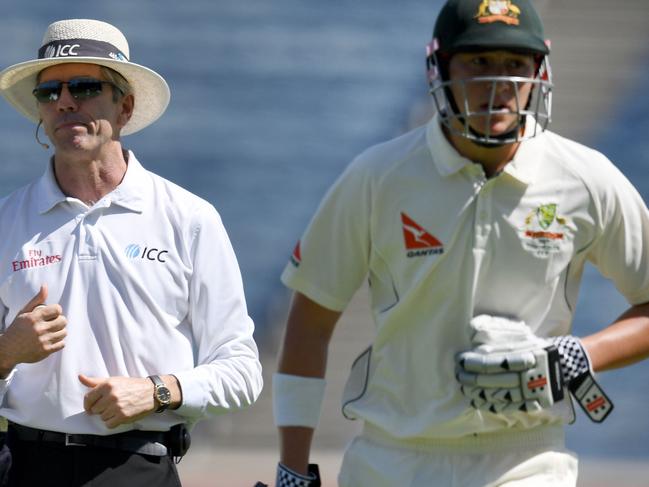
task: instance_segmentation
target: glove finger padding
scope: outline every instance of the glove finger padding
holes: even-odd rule
[[[472,342],[474,348],[457,355],[456,375],[463,394],[471,399],[471,404],[474,408],[499,413],[514,411],[535,411],[550,407],[564,398],[564,385],[571,392],[590,419],[596,422],[602,422],[613,409],[613,405],[594,378],[588,355],[578,338],[571,336],[556,337],[551,341],[538,338],[524,322],[486,315],[479,315],[471,320],[470,326],[473,331]]]
[[[500,403],[519,403],[523,401],[523,397],[520,388],[511,388],[493,389],[477,386],[463,385],[461,387],[462,393],[467,397],[479,403],[483,401],[495,404]]]
[[[471,399],[471,406],[476,409],[498,414],[500,413],[523,412],[535,412],[540,411],[544,408],[536,401],[499,402],[491,402],[480,399]]]
[[[513,351],[504,353],[491,351],[494,347],[481,346],[476,349],[462,353],[459,357],[461,367],[465,370],[481,374],[497,374],[503,372],[514,372],[526,370],[535,366],[537,361],[533,351],[529,350]]]
[[[520,389],[520,373],[501,373],[495,374],[470,372],[460,368],[457,372],[457,380],[463,385],[491,389]]]
[[[462,385],[463,394],[472,399],[472,406],[477,408],[494,412],[503,412],[515,410],[534,411],[550,407],[556,402],[564,398],[562,377],[558,354],[555,347],[549,346],[531,350],[506,353],[486,354],[482,347],[459,354],[457,358],[457,379]]]

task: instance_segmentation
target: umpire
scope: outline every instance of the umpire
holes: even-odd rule
[[[9,486],[117,486],[178,487],[180,483],[174,461],[189,448],[189,429],[202,418],[254,403],[262,387],[261,370],[236,258],[218,214],[211,204],[145,169],[133,152],[122,147],[121,136],[141,130],[162,116],[170,97],[166,81],[152,70],[129,61],[129,47],[125,37],[115,26],[95,20],[75,19],[52,23],[47,29],[37,59],[10,66],[0,74],[0,88],[7,101],[36,124],[36,140],[45,147],[37,132],[41,125],[54,150],[41,177],[0,201],[0,223],[4,236],[0,245],[0,414],[9,419],[8,442],[12,456]]]

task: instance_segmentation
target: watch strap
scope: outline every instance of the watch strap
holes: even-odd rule
[[[158,405],[157,409],[154,412],[158,413],[162,412],[168,408],[171,402],[164,403],[159,400],[158,390],[162,388],[169,390],[161,378],[157,375],[152,375],[147,377],[153,382],[154,386],[154,400]]]

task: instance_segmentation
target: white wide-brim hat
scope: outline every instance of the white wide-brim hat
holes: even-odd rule
[[[133,115],[121,131],[121,135],[127,135],[138,131],[157,120],[167,108],[170,98],[169,88],[165,80],[156,72],[148,68],[129,61],[130,50],[126,38],[117,28],[105,22],[86,19],[71,19],[54,22],[48,27],[39,50],[37,59],[13,65],[0,72],[0,92],[18,111],[34,122],[40,121],[37,102],[32,92],[36,85],[38,73],[44,69],[54,65],[66,63],[85,63],[106,66],[121,74],[130,83],[135,99]]]

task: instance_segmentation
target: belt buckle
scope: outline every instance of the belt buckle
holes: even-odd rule
[[[86,444],[73,441],[72,438],[77,435],[65,433],[65,446],[87,446]]]

